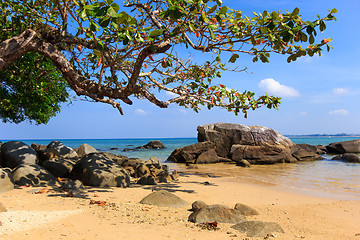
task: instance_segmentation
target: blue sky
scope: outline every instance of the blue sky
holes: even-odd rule
[[[63,106],[61,112],[46,125],[35,126],[29,123],[13,124],[0,123],[1,139],[53,139],[76,138],[150,138],[173,137],[196,137],[196,126],[203,124],[217,122],[228,122],[249,125],[260,125],[269,127],[279,131],[283,134],[344,133],[360,133],[360,109],[357,105],[360,101],[360,33],[358,25],[358,11],[360,7],[360,1],[356,0],[319,0],[315,1],[305,0],[280,1],[264,0],[252,0],[232,1],[224,0],[224,4],[232,8],[242,10],[249,15],[253,12],[280,10],[287,10],[291,11],[296,7],[300,7],[300,13],[304,19],[315,20],[317,15],[326,16],[328,9],[337,8],[338,12],[337,17],[338,21],[328,23],[327,29],[320,38],[333,38],[331,45],[335,48],[329,53],[324,53],[322,57],[304,57],[295,62],[288,64],[283,56],[273,56],[268,64],[258,63],[252,63],[250,57],[244,55],[235,63],[242,67],[248,67],[248,73],[236,73],[230,72],[224,73],[220,81],[229,87],[241,90],[250,90],[260,94],[267,92],[271,94],[283,97],[279,110],[260,109],[249,113],[247,120],[240,116],[235,116],[222,109],[203,110],[199,113],[173,105],[166,109],[161,109],[145,101],[135,101],[132,106],[124,106],[124,116],[120,115],[115,109],[105,104],[76,101],[72,104]]]

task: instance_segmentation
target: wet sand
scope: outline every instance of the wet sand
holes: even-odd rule
[[[242,203],[254,208],[259,211],[261,215],[248,217],[248,220],[273,221],[281,225],[285,233],[278,233],[267,239],[282,239],[341,240],[345,239],[360,240],[360,200],[354,200],[314,196],[293,191],[279,185],[260,181],[250,182],[241,177],[230,177],[231,172],[217,170],[228,166],[209,166],[202,165],[197,169],[191,169],[181,168],[182,174],[179,181],[155,186],[134,186],[130,188],[87,188],[86,193],[66,198],[66,193],[50,192],[40,194],[28,193],[34,188],[20,188],[0,195],[0,201],[9,211],[5,213],[0,213],[0,219],[3,223],[0,227],[0,239],[8,240],[27,239],[73,239],[170,239],[200,239],[246,239],[246,235],[231,228],[232,224],[219,223],[217,232],[202,229],[196,225],[187,221],[190,212],[187,211],[195,200],[202,200],[209,204],[222,204],[233,208],[236,203]],[[170,208],[145,205],[138,203],[142,198],[154,191],[162,189],[167,190],[186,200],[190,205],[182,208]],[[91,204],[89,199],[107,201],[105,206]],[[265,239],[263,238],[248,238],[252,239]]]

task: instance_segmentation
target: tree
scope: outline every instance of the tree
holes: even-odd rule
[[[27,61],[40,62],[56,67],[54,74],[60,72],[70,88],[78,95],[90,100],[109,104],[116,108],[123,114],[121,103],[132,104],[132,98],[145,99],[164,109],[172,103],[191,108],[197,112],[203,106],[209,108],[220,107],[236,114],[243,112],[246,116],[249,109],[254,110],[262,106],[278,109],[280,98],[266,95],[256,97],[252,91],[239,92],[222,84],[213,84],[215,78],[220,78],[223,71],[241,71],[234,64],[241,54],[249,54],[253,56],[253,61],[269,62],[271,54],[282,54],[287,56],[287,61],[291,62],[302,56],[320,54],[325,46],[329,52],[331,39],[318,40],[317,33],[326,30],[326,21],[336,20],[334,16],[336,9],[331,10],[327,16],[313,21],[306,21],[301,18],[298,7],[287,13],[273,12],[254,13],[253,17],[247,17],[240,11],[224,6],[220,0],[127,0],[120,6],[112,0],[93,1],[89,0],[35,0],[28,1],[4,0],[0,3],[1,15],[0,28],[4,32],[16,33],[12,35],[0,34],[0,71],[9,73],[15,64],[22,69],[27,65]],[[207,61],[194,61],[183,54],[184,48],[188,49],[190,54],[202,53],[208,56]],[[158,90],[174,93],[176,97],[163,101],[157,95]],[[54,78],[59,84],[55,91],[62,92],[65,88],[61,77]],[[9,79],[1,77],[1,84],[12,85]],[[23,77],[13,73],[19,80]],[[52,99],[58,102],[65,99]]]

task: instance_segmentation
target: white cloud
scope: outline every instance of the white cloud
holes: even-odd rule
[[[134,111],[135,114],[140,116],[144,116],[148,115],[148,113],[142,109],[139,108]]]
[[[345,88],[334,88],[333,90],[333,94],[338,96],[343,95],[345,95],[349,93],[349,89]]]
[[[349,115],[349,111],[348,111],[344,109],[336,109],[338,110],[330,111],[329,114],[332,115],[340,115],[344,116]]]
[[[271,78],[269,78],[261,81],[260,82],[258,85],[262,90],[266,91],[271,94],[282,97],[296,97],[300,95],[298,91],[291,87],[283,85]]]
[[[166,93],[165,94],[170,97],[175,98],[173,97],[178,97],[179,95],[172,92],[166,91]]]

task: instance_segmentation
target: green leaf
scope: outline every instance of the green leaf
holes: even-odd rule
[[[150,33],[150,37],[153,38],[155,38],[163,34],[163,30],[159,29],[158,30],[154,30]]]
[[[216,39],[216,37],[213,31],[208,27],[211,38]]]
[[[117,13],[119,10],[120,9],[118,4],[114,3],[112,3],[111,6],[115,11]]]
[[[228,10],[229,9],[225,6],[223,6],[222,8],[221,6],[220,13],[221,14],[225,14]]]
[[[207,13],[208,15],[214,12],[215,10],[216,12],[217,6],[218,5],[214,5]]]
[[[292,15],[295,16],[299,14],[299,8],[298,9],[297,7],[293,10]]]
[[[332,13],[337,13],[338,12],[336,8],[334,8],[329,12]]]
[[[237,54],[233,54],[229,60],[229,62],[234,63],[236,62],[237,58],[239,58],[239,55]]]
[[[312,44],[315,42],[314,36],[312,35],[310,35],[309,39],[309,43]]]

